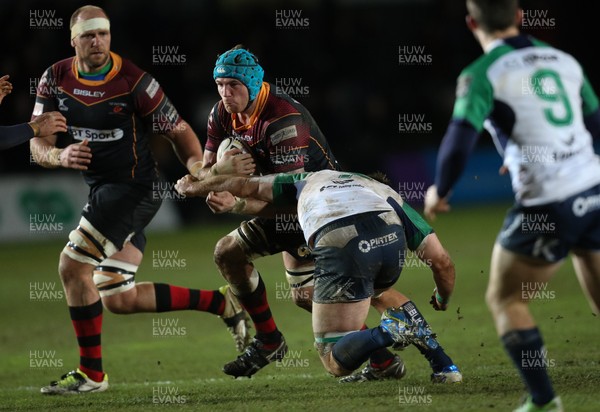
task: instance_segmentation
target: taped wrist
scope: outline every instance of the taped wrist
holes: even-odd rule
[[[443,299],[436,289],[435,295],[435,299],[436,297],[437,302],[443,305],[448,304],[449,300],[450,299]]]
[[[55,147],[50,148],[46,147],[42,147],[37,149],[37,151],[35,147],[32,147],[31,153],[35,161],[41,166],[48,168],[56,168],[61,166],[60,155],[64,149],[60,149]]]
[[[38,137],[40,134],[40,128],[38,124],[34,122],[30,122],[29,125],[33,130],[33,135],[34,137]]]
[[[46,159],[46,164],[52,167],[57,167],[61,166],[60,155],[63,151],[63,149],[55,148],[53,148],[47,152]]]
[[[189,171],[190,175],[194,176],[195,178],[199,179],[199,173],[203,166],[203,162],[201,161],[199,161],[194,163],[190,166]]]
[[[235,204],[231,211],[231,213],[241,214],[245,208],[246,204],[246,200],[244,198],[240,198],[236,196],[235,199]]]

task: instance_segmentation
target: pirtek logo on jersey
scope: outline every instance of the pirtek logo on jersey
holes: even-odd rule
[[[93,92],[88,90],[84,90],[75,88],[73,91],[73,94],[76,95],[91,97],[100,97],[100,98],[104,96],[106,92],[97,91]]]

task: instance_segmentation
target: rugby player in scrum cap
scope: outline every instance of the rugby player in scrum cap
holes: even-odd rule
[[[242,46],[238,45],[219,56],[212,73],[221,99],[214,106],[208,118],[207,139],[200,176],[228,174],[240,169],[247,173],[267,174],[271,173],[313,171],[328,169],[337,170],[339,166],[325,137],[310,113],[304,106],[263,79],[264,71],[256,56]],[[221,239],[215,247],[215,260],[220,271],[252,319],[257,333],[251,344],[241,356],[224,366],[224,373],[234,376],[251,376],[266,365],[284,357],[287,350],[285,339],[277,327],[267,300],[265,285],[253,262],[259,257],[281,253],[293,300],[299,306],[311,311],[314,263],[301,232],[293,224],[287,229],[279,229],[276,217],[257,217],[241,223],[239,227]],[[401,358],[384,348],[374,352],[366,369],[356,379],[360,381],[390,378],[400,379],[406,372]],[[213,192],[206,197],[209,207],[216,213],[231,212],[239,214],[253,215],[264,206],[264,202],[236,197],[226,192]],[[234,138],[242,142],[248,153],[236,148],[226,152],[221,159],[216,159],[219,147],[225,138]],[[377,299],[373,299],[373,305],[381,312],[388,306],[385,302],[388,295],[399,293],[391,290]],[[297,223],[295,213],[285,217]]]

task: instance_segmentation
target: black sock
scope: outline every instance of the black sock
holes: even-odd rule
[[[369,358],[370,365],[375,368],[383,369],[390,365],[393,361],[395,357],[393,353],[386,348],[382,348],[376,350],[372,352]]]
[[[453,364],[452,360],[444,351],[436,339],[430,338],[429,342],[431,343],[430,347],[426,348],[416,345],[415,345],[418,349],[425,357],[429,362],[434,373],[441,372],[442,369]],[[410,301],[401,306],[405,313],[412,321],[415,324],[420,325],[418,327],[430,329],[429,325],[412,301]]]
[[[352,371],[356,369],[369,358],[369,355],[374,351],[389,346],[394,343],[389,333],[385,332],[379,327],[363,330],[346,335],[333,345],[332,354],[337,363],[345,369]]]
[[[381,369],[385,368],[393,362],[395,356],[389,349],[385,348],[381,348],[376,350],[372,352],[369,358],[370,365],[375,368]],[[365,323],[361,330],[369,329]]]
[[[555,396],[546,368],[548,364],[542,338],[537,327],[525,330],[513,330],[500,337],[505,348],[521,375],[527,386],[533,402],[538,405],[543,405],[551,401]]]

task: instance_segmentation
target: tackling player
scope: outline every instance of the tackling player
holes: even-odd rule
[[[273,204],[276,210],[296,210],[305,240],[311,249],[315,262],[312,320],[315,344],[325,368],[335,376],[347,376],[370,357],[372,352],[396,344],[403,348],[411,344],[437,355],[438,371],[431,374],[434,382],[462,382],[462,374],[442,349],[424,318],[411,300],[400,294],[394,294],[394,307],[383,312],[381,326],[364,330],[363,326],[368,313],[371,298],[393,286],[399,277],[404,263],[405,249],[418,250],[419,257],[430,265],[436,286],[431,302],[436,310],[446,310],[455,284],[455,271],[453,263],[430,226],[390,187],[364,175],[328,170],[322,170],[313,173],[281,174],[258,177],[215,176],[199,182],[188,175],[177,182],[176,189],[187,196],[206,196],[212,191],[225,191],[244,198],[252,198]]]
[[[340,168],[325,137],[307,109],[288,95],[278,92],[275,86],[263,81],[264,72],[256,57],[239,45],[218,57],[213,74],[221,100],[214,105],[208,120],[208,135],[201,169],[194,172],[199,176],[226,174],[236,169],[248,174],[256,171],[260,173],[297,172]],[[269,363],[282,358],[287,350],[286,343],[273,318],[268,303],[264,284],[253,262],[258,257],[281,253],[295,304],[310,311],[313,283],[314,261],[308,250],[300,230],[281,230],[275,218],[258,217],[241,223],[239,227],[220,240],[215,247],[215,260],[220,271],[254,322],[257,334],[251,345],[235,360],[225,365],[224,372],[234,376],[250,376]],[[366,370],[358,379],[401,378],[404,374],[404,364],[399,357],[385,349],[374,353]],[[235,198],[227,192],[215,192],[208,195],[207,202],[212,211],[253,215],[265,205],[254,199]],[[216,157],[220,143],[229,136],[242,141],[251,153],[243,154],[237,149],[227,152],[218,162]],[[380,312],[387,307],[387,293],[372,302]],[[297,220],[295,213],[287,216],[292,222],[292,228]],[[391,290],[389,294],[399,293]]]
[[[449,194],[463,170],[469,155],[484,128],[489,128],[492,136],[508,136],[502,143],[504,162],[502,169],[510,172],[516,203],[508,213],[494,246],[491,259],[491,270],[486,299],[503,345],[526,383],[529,397],[516,411],[563,411],[561,400],[555,394],[545,367],[544,343],[528,306],[529,301],[522,296],[523,284],[543,289],[571,251],[575,271],[595,314],[600,311],[600,162],[593,149],[592,137],[600,137],[600,113],[598,100],[579,63],[571,56],[519,31],[522,13],[517,0],[467,0],[467,25],[486,53],[464,69],[458,78],[457,95],[451,122],[439,148],[435,185],[429,188],[425,201],[425,215],[433,219],[437,212],[447,211]],[[556,228],[551,231],[530,230],[523,223],[542,216]]]
[[[60,256],[59,271],[80,351],[80,367],[40,390],[45,394],[60,394],[98,392],[108,389],[108,379],[102,368],[101,334],[103,305],[112,312],[121,314],[183,310],[205,311],[219,315],[245,330],[244,312],[227,287],[212,291],[190,289],[159,283],[135,283],[135,274],[141,262],[146,241],[144,230],[161,206],[154,195],[159,177],[155,162],[149,148],[149,139],[155,133],[164,134],[171,142],[180,160],[188,169],[202,158],[202,147],[192,128],[181,117],[156,80],[129,61],[110,51],[111,36],[109,19],[101,7],[85,6],[74,11],[70,22],[71,40],[76,56],[54,63],[40,79],[33,115],[34,120],[48,111],[59,110],[68,119],[68,136],[60,136],[75,141],[64,148],[56,147],[58,136],[31,139],[31,151],[37,163],[48,168],[64,167],[81,171],[90,190],[78,227],[69,234],[69,239]],[[59,94],[53,95],[48,91],[57,89]]]

